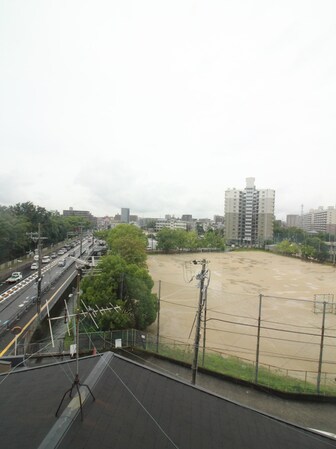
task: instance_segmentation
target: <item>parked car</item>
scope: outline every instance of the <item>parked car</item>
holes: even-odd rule
[[[37,262],[33,262],[31,266],[32,271],[33,270],[37,270],[38,268],[38,263]]]
[[[15,283],[21,280],[22,280],[22,273],[20,272],[13,272],[10,277],[5,281],[8,283]]]
[[[51,262],[51,258],[48,256],[43,256],[42,258],[42,262],[43,264]]]
[[[58,255],[62,255],[66,252],[62,249],[61,249],[57,252]]]
[[[57,258],[57,256],[56,252],[52,252],[54,253],[51,253],[50,257],[53,259]]]
[[[35,255],[34,256],[33,260],[36,261],[40,260],[39,259],[39,255],[37,254]]]

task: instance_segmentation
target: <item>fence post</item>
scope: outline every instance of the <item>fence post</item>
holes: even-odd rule
[[[318,368],[317,383],[317,393],[320,394],[321,374],[322,367],[323,353],[324,334],[325,330],[325,319],[326,307],[326,303],[324,300],[323,305],[323,315],[322,320],[321,335],[320,352]]]
[[[157,327],[156,346],[156,351],[158,354],[159,350],[159,346],[160,328],[160,306],[161,288],[161,280],[159,280],[158,296],[157,307]]]
[[[305,378],[304,391],[306,391],[307,379],[307,371],[305,371]]]
[[[255,382],[257,385],[258,381],[259,361],[260,343],[261,322],[262,302],[262,294],[260,294],[259,297],[259,304],[258,323],[257,337],[256,354],[256,358],[255,377]]]

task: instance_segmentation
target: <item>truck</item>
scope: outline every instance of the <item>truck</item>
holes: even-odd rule
[[[21,272],[13,272],[10,277],[5,281],[8,283],[15,283],[21,280],[22,280],[23,277]]]

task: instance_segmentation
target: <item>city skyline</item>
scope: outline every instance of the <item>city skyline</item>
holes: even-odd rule
[[[224,200],[222,212],[218,213],[212,213],[208,215],[195,215],[189,211],[182,210],[178,213],[173,210],[171,211],[165,211],[157,215],[148,215],[139,213],[128,208],[130,215],[138,216],[138,218],[158,218],[162,219],[169,216],[179,219],[183,219],[183,215],[191,215],[193,219],[200,219],[204,218],[211,219],[215,216],[225,216],[224,204]],[[26,201],[18,201],[17,203],[7,204],[0,204],[0,206],[9,207],[19,203],[31,202],[36,206],[43,207],[48,211],[57,212],[63,215],[65,211],[71,211],[72,209],[76,211],[83,210],[87,211],[95,217],[108,217],[121,216],[121,212],[123,208],[114,208],[114,211],[110,210],[105,213],[99,214],[95,214],[89,207],[85,207],[82,209],[71,206],[66,210],[63,206],[59,209],[51,208],[46,205],[36,203],[28,198]],[[319,210],[326,211],[331,208],[336,208],[335,204],[321,205],[305,209],[303,203],[297,212],[291,213],[284,211],[283,216],[277,216],[276,211],[274,215],[275,220],[281,220],[285,222],[288,216],[298,217]],[[242,186],[232,187],[232,189],[241,190]],[[276,189],[275,191],[275,203],[276,201]]]
[[[227,2],[205,0],[161,3],[150,0],[139,2],[124,2],[80,0],[53,2],[0,0],[2,6],[0,52],[0,143],[1,153],[0,176],[0,204],[6,206],[29,201],[47,209],[61,211],[71,206],[80,210],[90,210],[94,216],[110,215],[125,206],[140,217],[191,214],[196,218],[223,215],[225,191],[230,188],[243,188],[246,177],[254,177],[259,189],[275,189],[275,217],[284,220],[287,214],[299,214],[322,206],[327,207],[336,205],[334,178],[336,137],[334,126],[336,114],[336,87],[335,64],[336,32],[334,24],[336,5],[335,1],[294,0],[273,5],[266,0]]]

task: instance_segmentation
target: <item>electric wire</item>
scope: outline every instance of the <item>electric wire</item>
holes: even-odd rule
[[[40,352],[41,352],[51,345],[51,341],[34,353],[32,354],[24,360],[23,361],[23,362],[16,365],[13,369],[8,372],[0,382],[0,386],[10,375],[15,373],[22,363],[23,363],[27,360],[28,360]]]
[[[179,448],[165,431],[155,418],[147,409],[143,404],[132,391],[122,379],[111,366],[112,365],[108,364],[105,360],[105,364],[108,369],[113,372],[113,373],[119,381],[129,393],[138,404],[154,423],[160,431],[167,439],[172,445],[174,447],[177,449],[179,449]],[[82,323],[82,327],[84,327],[84,330],[86,334],[90,340],[92,342],[91,338],[84,325]],[[98,354],[100,354],[101,355],[102,354],[98,352]]]
[[[309,332],[303,332],[301,331],[299,332],[292,330],[275,328],[266,326],[261,326],[262,331],[263,330],[268,330],[276,332],[290,333],[302,335],[318,337],[320,338],[322,334],[316,334]],[[258,325],[251,324],[233,321],[214,318],[208,318],[207,321],[217,321],[235,325],[249,327],[254,328],[258,328]],[[336,336],[326,335],[325,334],[325,338],[329,338],[336,339]]]
[[[290,326],[298,328],[313,329],[319,329],[319,325],[311,326],[296,324],[287,323],[279,321],[275,321],[264,319],[261,320],[265,323],[277,324],[286,326]],[[240,318],[252,320],[256,321],[259,319],[251,316],[232,314],[229,313],[217,311],[213,309],[208,309],[208,312],[210,312],[221,315],[225,315]],[[197,306],[193,306],[179,303],[162,299],[160,301],[164,303],[170,304],[175,306],[180,307],[190,308],[194,310],[197,309]],[[332,330],[336,326],[330,326],[326,328]],[[307,335],[309,335],[308,332]]]
[[[210,330],[219,332],[232,334],[251,337],[254,338],[258,337],[254,334],[251,334],[240,332],[226,330],[207,327],[207,330]],[[298,343],[298,340],[287,339],[283,338],[267,336],[263,335],[262,338],[265,339],[280,341],[296,343]],[[314,343],[312,342],[308,344],[310,344],[318,346],[320,346],[320,343]],[[329,345],[325,344],[324,346],[326,346],[334,348],[334,345]]]

